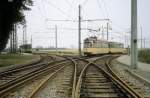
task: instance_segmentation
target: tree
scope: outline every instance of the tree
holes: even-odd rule
[[[23,10],[30,10],[29,6],[32,6],[33,3],[32,0],[0,0],[0,51],[1,51],[5,48],[8,41],[9,37],[10,34],[13,29],[13,25],[20,22],[22,24],[26,23],[25,22],[25,17],[23,13]]]

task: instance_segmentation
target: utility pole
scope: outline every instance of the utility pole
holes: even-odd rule
[[[137,0],[131,0],[131,69],[137,69],[138,54],[137,43]]]
[[[125,39],[124,37],[124,48],[128,47],[127,46],[127,40],[126,31],[124,34]]]
[[[145,50],[145,37],[144,40],[144,47],[143,47]]]
[[[23,45],[27,44],[27,37],[26,26],[26,22],[23,26]]]
[[[78,19],[79,17],[78,21],[79,25],[78,23],[78,27],[79,39],[79,56],[83,55],[81,53],[81,5],[79,5],[79,15]]]
[[[16,53],[17,51],[17,25],[15,23],[13,26],[13,30],[11,31],[10,38],[10,52],[12,53]]]
[[[109,23],[107,21],[107,42],[109,39]]]
[[[143,41],[142,34],[142,26],[141,29],[141,56],[142,54],[142,47],[143,49],[142,44],[143,44],[142,41]]]
[[[26,29],[27,31],[26,27],[26,24],[24,25],[25,29],[24,27],[25,33],[24,31],[25,35],[24,38],[25,36],[25,44],[27,44],[27,34]]]
[[[104,27],[102,25],[102,40],[104,40]]]
[[[31,36],[31,49],[32,47],[32,34]]]
[[[58,50],[57,47],[57,25],[55,25],[55,43],[56,53],[56,55]]]
[[[14,50],[16,54],[18,46],[18,42],[17,39],[18,41],[17,34],[17,24],[14,24],[14,45],[15,49]]]
[[[12,42],[14,41],[12,41],[13,37],[12,39],[13,32],[11,32],[10,35],[10,53],[12,53],[13,46]]]

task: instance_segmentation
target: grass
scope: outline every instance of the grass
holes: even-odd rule
[[[54,55],[52,54],[65,55],[78,55],[78,50],[76,49],[64,49],[60,50],[60,48],[57,52],[56,54],[56,50],[50,50],[44,51],[40,50],[38,51],[34,51],[34,53],[47,53],[51,55],[51,54]]]
[[[9,66],[10,65],[19,64],[26,63],[34,59],[36,57],[32,55],[28,55],[14,54],[1,54],[0,57],[0,67]]]
[[[145,50],[140,50],[138,54],[139,59],[142,63],[143,62],[150,64],[150,49],[143,49]]]

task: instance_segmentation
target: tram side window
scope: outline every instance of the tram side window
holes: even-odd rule
[[[85,48],[91,48],[92,47],[92,43],[90,42],[85,42]]]
[[[87,42],[85,42],[84,45],[85,48],[88,48],[89,47],[89,43]]]
[[[119,44],[119,48],[124,48],[124,45],[123,44]]]
[[[98,48],[102,48],[102,43],[100,42],[97,43],[98,47],[97,45]]]
[[[111,43],[108,43],[108,48],[113,48]]]
[[[103,43],[103,48],[108,48],[108,43],[104,42]]]

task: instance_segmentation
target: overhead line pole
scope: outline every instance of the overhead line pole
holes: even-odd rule
[[[144,41],[144,47],[143,47],[145,50],[145,38],[143,39]]]
[[[141,51],[142,49],[143,44],[142,46],[143,43],[142,42],[143,41],[142,34],[142,26],[141,28]]]
[[[33,42],[32,35],[31,36],[31,49],[33,45],[32,46]]]
[[[79,18],[78,16],[79,19],[78,24],[79,22],[78,27],[78,31],[79,35],[78,33],[79,39],[79,44],[78,42],[79,46],[78,49],[79,47],[79,56],[81,56],[82,55],[81,50],[81,5],[79,5]]]
[[[56,53],[56,55],[58,50],[57,47],[57,25],[55,25],[55,43]]]
[[[131,69],[137,69],[138,54],[137,43],[137,0],[131,0]]]
[[[107,42],[109,39],[109,23],[107,21]]]

